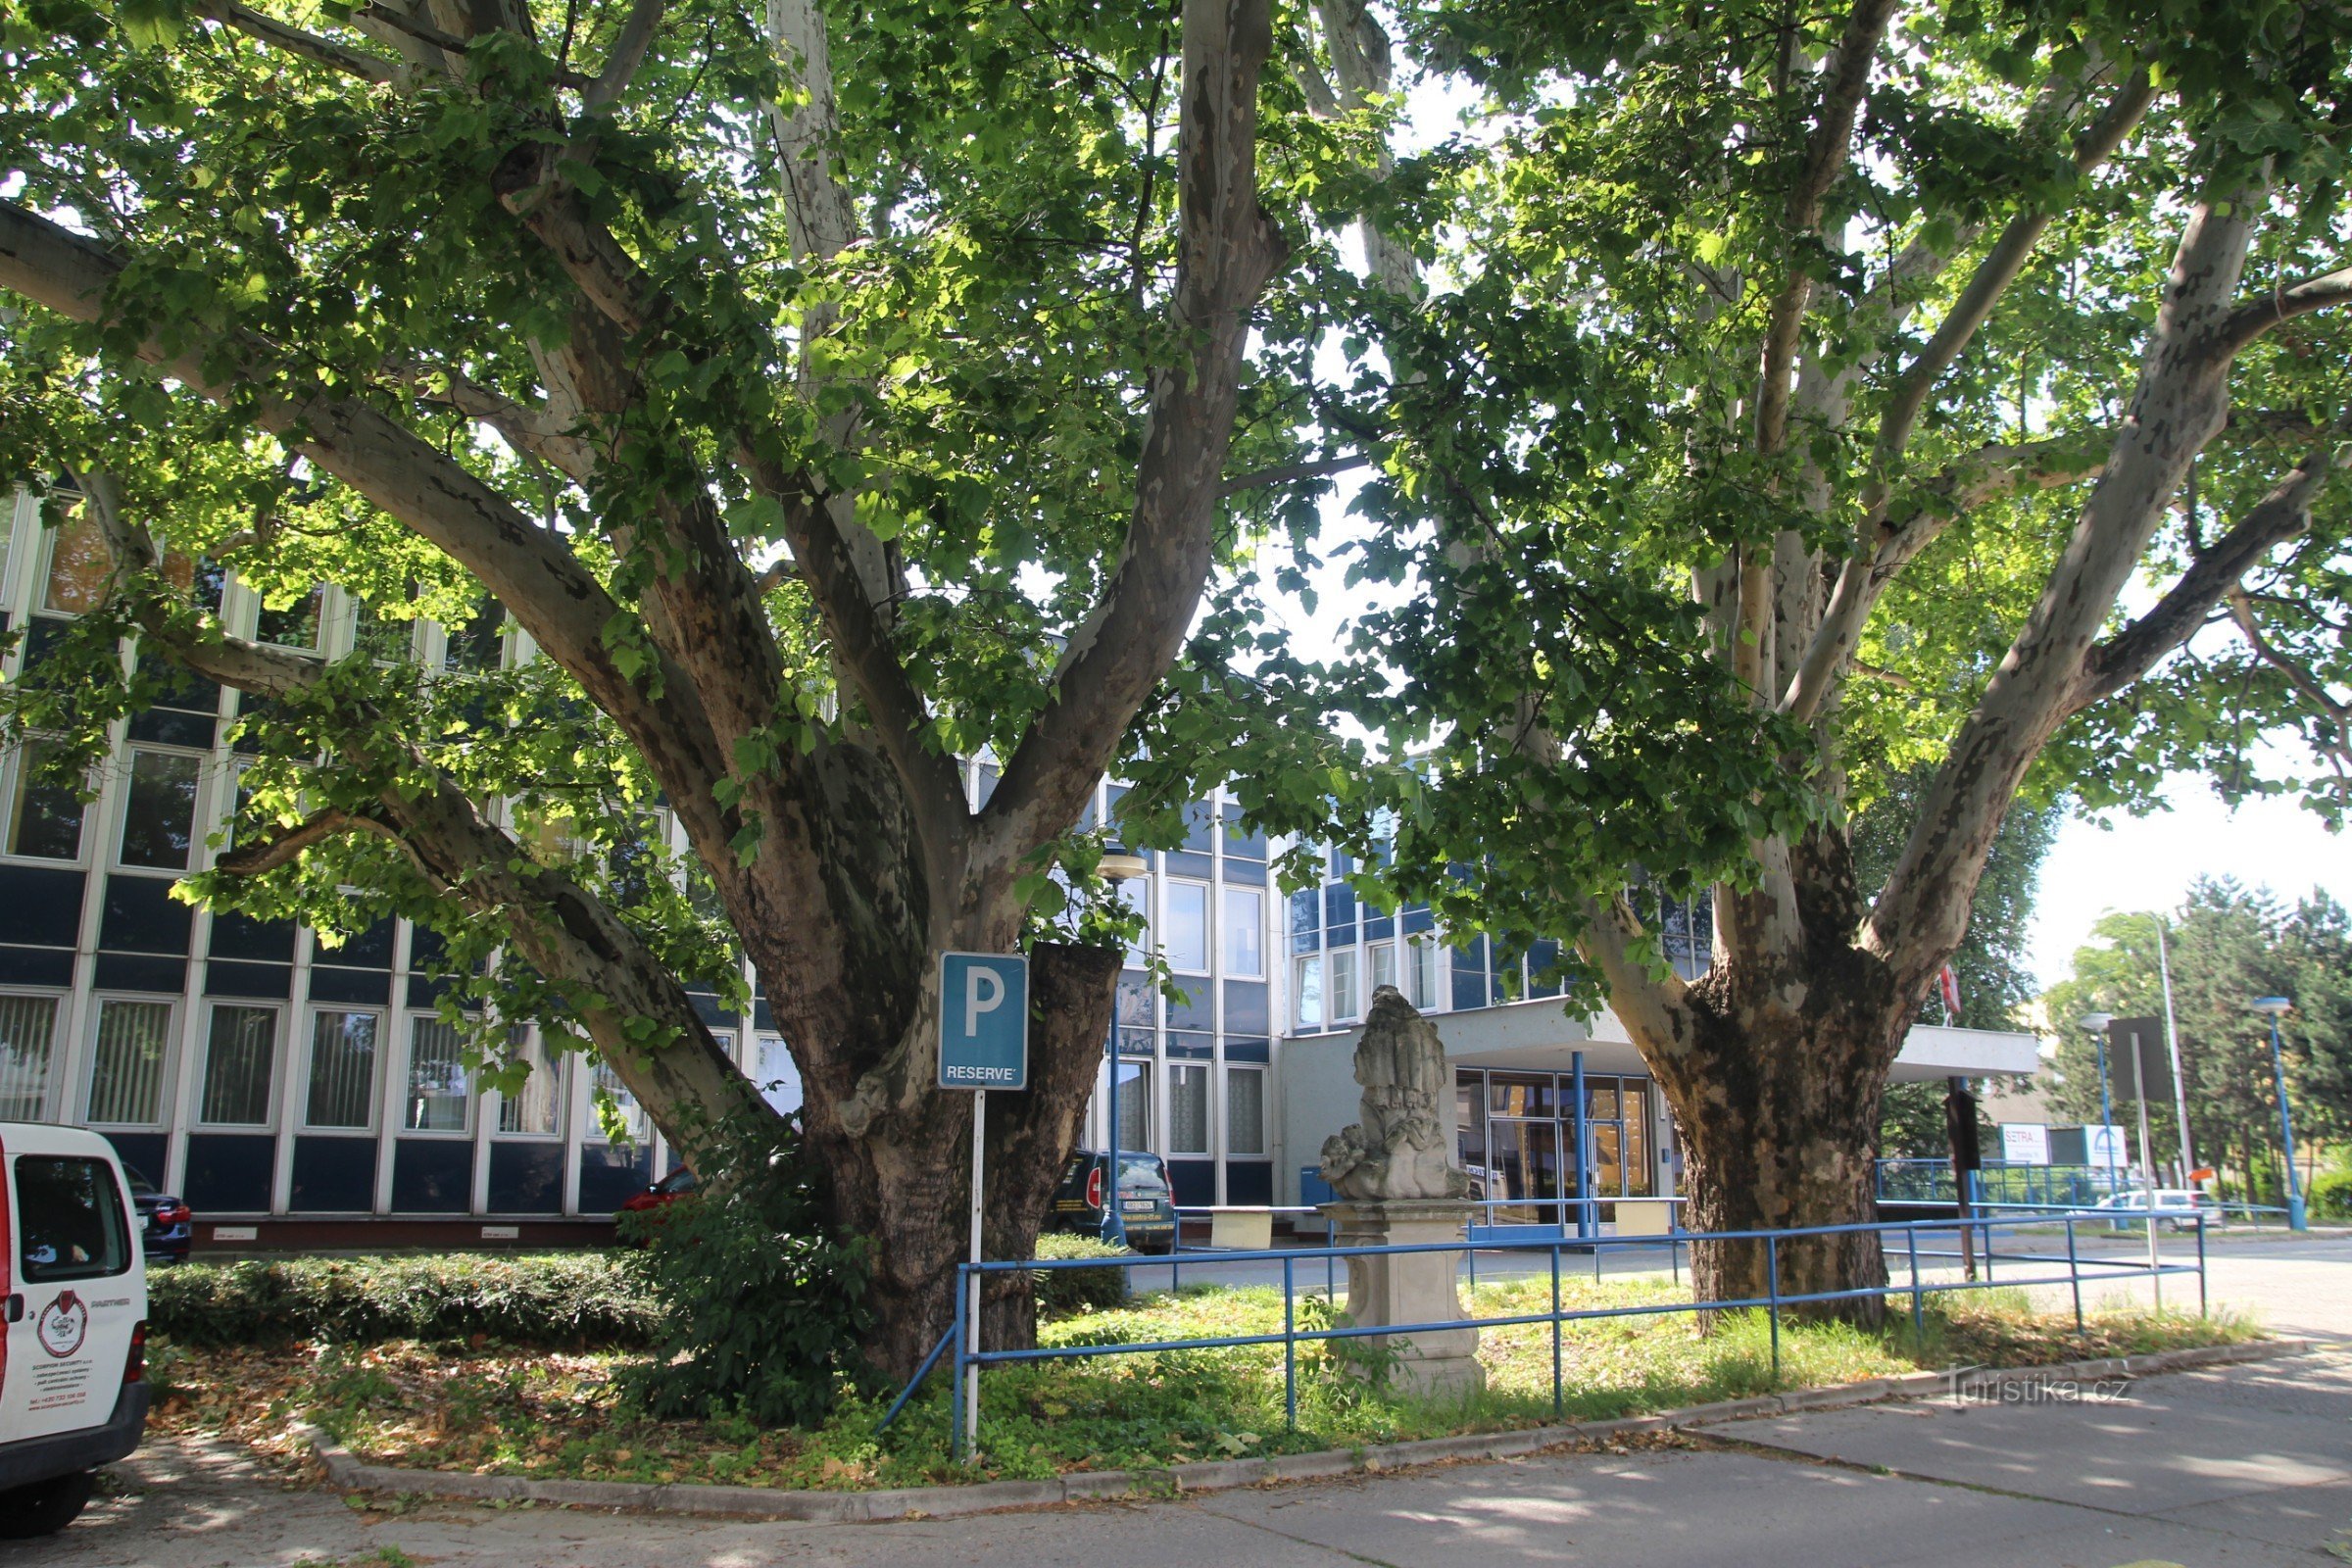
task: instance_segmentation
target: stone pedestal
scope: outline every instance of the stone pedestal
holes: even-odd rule
[[[1348,1315],[1356,1326],[1444,1322],[1468,1316],[1456,1286],[1462,1251],[1451,1250],[1348,1257]],[[1354,1346],[1393,1360],[1393,1386],[1415,1395],[1462,1396],[1484,1388],[1484,1371],[1477,1359],[1478,1329],[1468,1328],[1395,1335],[1374,1335],[1334,1343],[1336,1350]],[[1471,1208],[1464,1203],[1440,1200],[1397,1199],[1383,1200],[1337,1200],[1320,1206],[1333,1225],[1332,1244],[1337,1247],[1402,1246],[1465,1242]]]

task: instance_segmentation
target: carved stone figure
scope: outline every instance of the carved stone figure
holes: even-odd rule
[[[1452,1165],[1450,1116],[1454,1082],[1438,1030],[1392,986],[1381,986],[1375,993],[1353,1059],[1353,1074],[1361,1089],[1359,1120],[1324,1142],[1319,1171],[1341,1198],[1361,1200],[1459,1199],[1469,1193],[1468,1175]]]

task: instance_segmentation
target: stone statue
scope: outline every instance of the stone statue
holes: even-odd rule
[[[1451,1097],[1455,1094],[1452,1073],[1437,1030],[1391,985],[1375,991],[1353,1060],[1353,1074],[1361,1089],[1359,1120],[1323,1143],[1319,1172],[1341,1198],[1362,1201],[1460,1199],[1471,1190],[1467,1175],[1451,1164]]]

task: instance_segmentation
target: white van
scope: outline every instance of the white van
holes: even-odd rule
[[[105,1138],[77,1128],[0,1121],[0,1540],[54,1533],[76,1517],[91,1495],[97,1467],[128,1455],[141,1440],[150,1397],[144,1372],[147,1298],[139,1220],[121,1162]]]

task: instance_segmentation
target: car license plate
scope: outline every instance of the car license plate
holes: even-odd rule
[[[1151,1200],[1123,1200],[1122,1204],[1123,1211],[1131,1213],[1153,1211],[1157,1205],[1155,1201]]]

